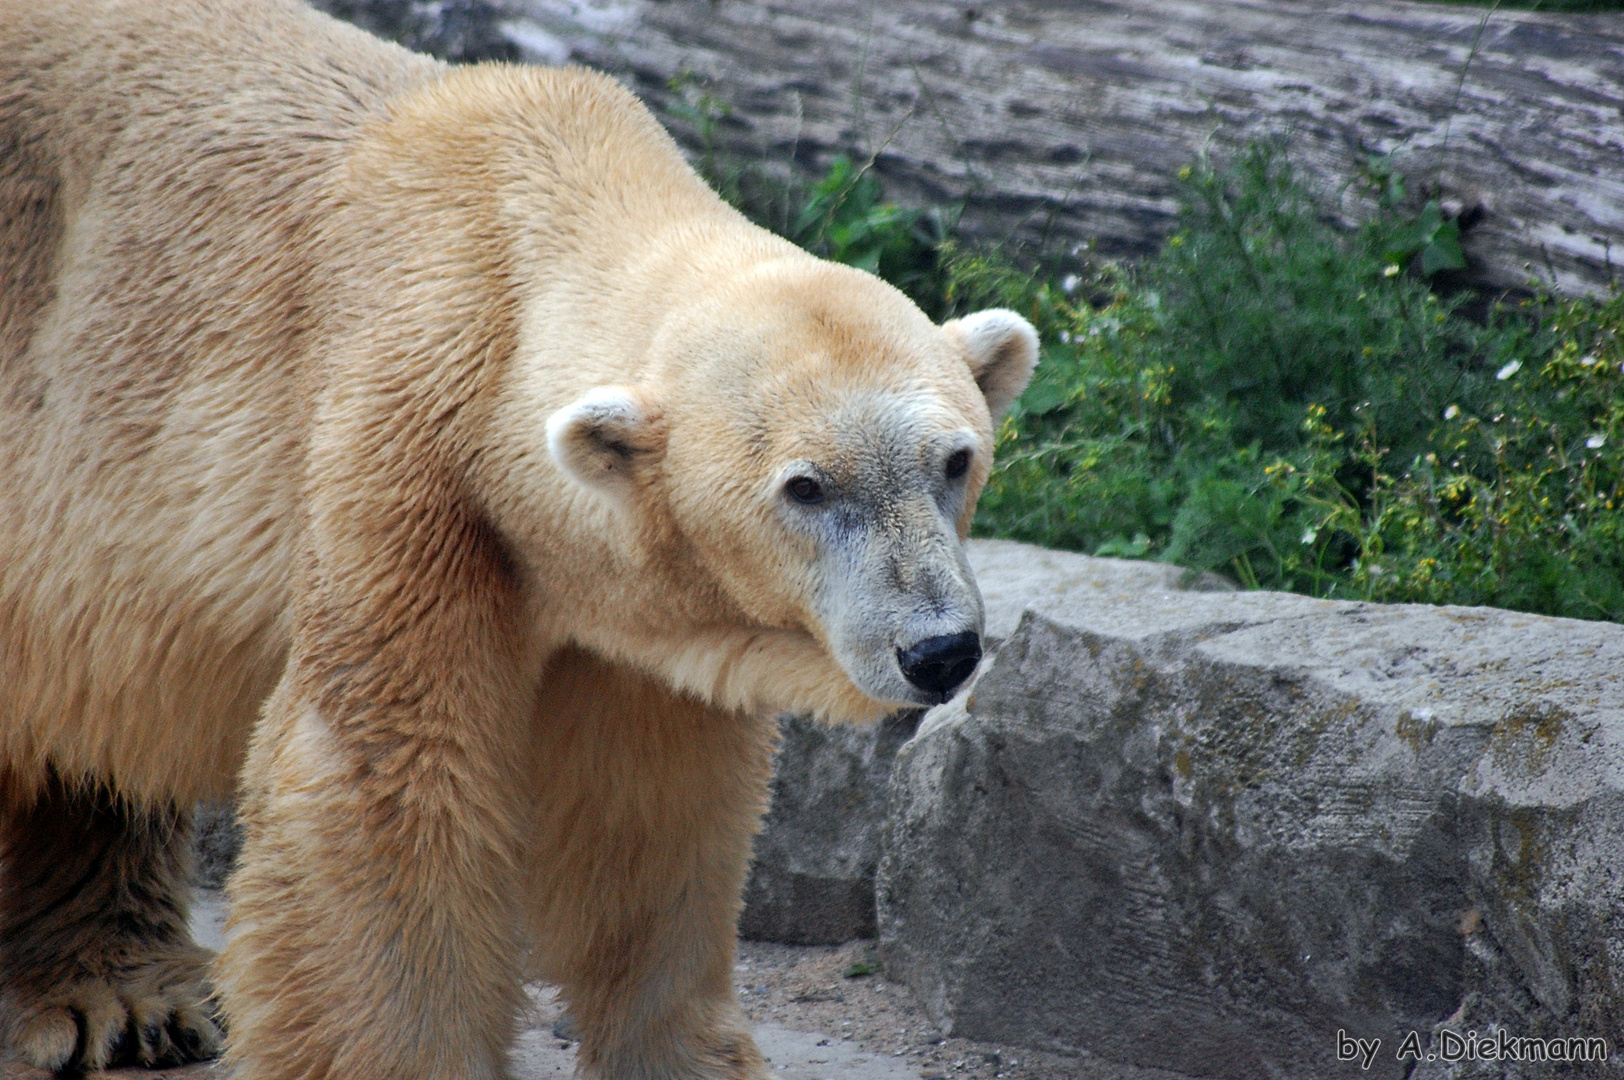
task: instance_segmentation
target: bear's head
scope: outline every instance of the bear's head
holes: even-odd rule
[[[987,310],[936,326],[901,293],[868,274],[794,254],[723,273],[670,311],[652,334],[648,361],[634,382],[594,386],[549,416],[547,430],[550,455],[564,474],[612,512],[629,545],[622,554],[639,563],[668,608],[687,610],[669,631],[685,641],[628,645],[625,629],[606,647],[722,704],[802,709],[847,716],[942,702],[969,677],[981,656],[983,606],[962,546],[992,459],[995,423],[1026,385],[1036,364],[1038,340],[1028,321],[1007,310]],[[805,683],[811,650],[828,660],[811,681],[838,679],[871,707],[860,709]]]

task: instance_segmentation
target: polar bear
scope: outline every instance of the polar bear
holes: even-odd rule
[[[961,546],[992,456],[993,422],[1030,378],[1037,338],[1020,315],[994,309],[938,325],[874,276],[817,260],[747,222],[699,181],[655,120],[610,79],[581,70],[499,66],[447,69],[285,0],[56,0],[0,2],[0,897],[0,996],[9,1050],[48,1070],[193,1061],[225,1047],[240,1079],[503,1077],[526,978],[556,982],[580,1027],[582,1075],[595,1078],[762,1078],[768,1074],[730,989],[734,928],[751,839],[763,807],[777,709],[851,722],[946,699],[977,664],[983,610]],[[188,807],[239,791],[248,837],[231,889],[231,941],[213,967],[185,930]]]

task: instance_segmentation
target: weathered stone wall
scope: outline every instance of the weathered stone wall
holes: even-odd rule
[[[781,745],[775,761],[770,808],[754,847],[752,871],[745,890],[739,933],[745,938],[797,944],[831,944],[875,936],[875,879],[891,769],[898,749],[915,733],[922,712],[909,710],[870,728],[824,725],[805,717],[781,716]]]
[[[1624,124],[1624,23],[1615,16],[1498,10],[1392,0],[815,0],[317,0],[318,5],[418,47],[457,59],[522,57],[538,63],[583,62],[612,72],[648,100],[692,151],[804,177],[820,175],[835,153],[870,156],[892,194],[908,204],[963,203],[965,234],[997,242],[1013,235],[1053,251],[1084,242],[1110,257],[1147,255],[1174,226],[1174,173],[1208,147],[1224,153],[1261,136],[1290,133],[1296,163],[1329,194],[1347,192],[1369,153],[1393,153],[1415,188],[1436,191],[1449,208],[1471,210],[1470,280],[1487,287],[1519,286],[1532,275],[1574,291],[1605,292],[1615,280],[1612,247],[1624,238]],[[696,82],[728,108],[718,122],[702,129],[671,108],[674,81]]]
[[[966,694],[929,714],[897,756],[878,878],[878,920],[887,973],[912,985],[938,1022],[963,1036],[1062,1048],[1209,1077],[1344,1077],[1360,1071],[1334,1059],[1337,1030],[1383,1042],[1367,1076],[1552,1076],[1552,1065],[1424,1063],[1413,1072],[1394,1055],[1406,1031],[1550,1036],[1624,1036],[1624,626],[1475,609],[1335,603],[1272,593],[1192,594],[1141,586],[1137,567],[1004,543],[974,544],[972,559],[1006,626],[1014,606],[1025,608],[1014,631]],[[1624,1076],[1617,1059],[1558,1075]]]

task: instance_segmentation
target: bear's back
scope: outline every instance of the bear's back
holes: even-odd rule
[[[235,226],[241,250],[262,236],[286,242],[297,233],[294,219],[313,205],[307,190],[339,156],[347,140],[393,98],[439,73],[439,65],[316,12],[297,0],[175,0],[159,6],[106,0],[53,0],[49,4],[0,0],[0,238],[0,373],[16,375],[16,360],[45,321],[64,274],[116,246],[127,273],[159,278],[167,268],[163,255],[180,256],[192,278],[211,260],[223,265],[230,253],[202,250],[225,225]],[[88,214],[95,234],[76,239],[72,232]]]
[[[353,139],[399,95],[436,78],[445,68],[289,0],[175,0],[161,4],[107,0],[0,0],[0,486],[0,761],[49,757],[63,770],[120,777],[130,790],[204,792],[230,782],[252,717],[273,682],[285,648],[285,586],[296,541],[303,433],[313,394],[305,362],[315,318],[311,291],[332,179]]]

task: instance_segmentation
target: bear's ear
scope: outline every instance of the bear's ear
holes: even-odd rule
[[[587,487],[617,498],[631,495],[639,476],[662,458],[666,444],[666,431],[660,411],[637,390],[626,386],[596,387],[550,416],[545,427],[550,455],[566,474]]]
[[[1008,309],[987,309],[944,323],[942,327],[966,349],[971,373],[986,398],[989,410],[996,423],[1028,384],[1037,363],[1039,340],[1035,330],[1025,318]]]

